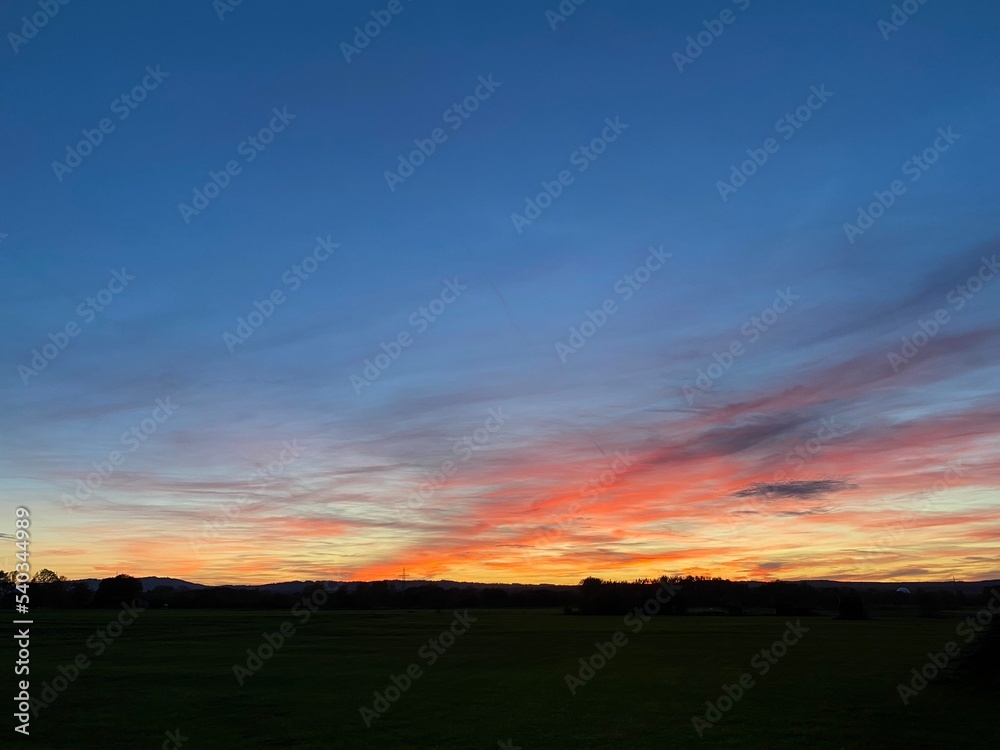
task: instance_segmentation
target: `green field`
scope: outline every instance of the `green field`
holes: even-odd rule
[[[98,657],[86,640],[117,613],[92,610],[37,613],[32,632],[32,691],[35,695],[81,652],[93,663],[32,722],[30,740],[13,734],[20,746],[58,750],[77,748],[161,748],[170,729],[188,738],[182,748],[294,748],[311,749],[498,748],[501,739],[525,750],[552,748],[706,748],[1000,748],[996,694],[980,694],[963,682],[939,678],[904,707],[895,686],[955,635],[955,619],[885,618],[861,623],[803,618],[809,632],[762,676],[750,660],[785,631],[784,617],[679,617],[654,619],[634,634],[619,617],[578,617],[551,611],[471,610],[477,621],[430,666],[418,650],[453,622],[453,612],[416,611],[318,612],[306,623],[286,612],[145,611]],[[563,677],[617,630],[624,630],[629,642],[572,697]],[[700,739],[690,720],[747,671],[757,683]],[[241,688],[231,669],[287,619],[297,630]],[[423,674],[367,729],[358,711],[415,662]]]

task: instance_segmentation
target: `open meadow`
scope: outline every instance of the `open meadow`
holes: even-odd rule
[[[33,698],[54,696],[44,688],[82,653],[89,663],[31,723],[31,747],[50,750],[160,748],[180,738],[183,749],[448,749],[793,748],[1000,748],[1000,728],[996,721],[997,697],[943,676],[903,704],[896,688],[955,636],[958,619],[884,618],[860,623],[802,617],[789,638],[788,617],[663,617],[644,622],[608,616],[568,616],[553,610],[469,610],[467,618],[450,611],[319,611],[308,617],[283,611],[143,611],[113,639],[106,629],[119,613],[113,610],[38,612],[34,616],[31,674]],[[691,717],[706,718],[708,700],[726,710],[705,720],[700,738]],[[727,703],[724,684],[738,700]],[[259,662],[247,655],[248,648],[264,657]]]

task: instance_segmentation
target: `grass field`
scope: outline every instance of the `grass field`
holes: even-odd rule
[[[635,634],[617,617],[575,617],[552,611],[470,610],[476,620],[431,666],[419,649],[453,623],[453,612],[318,612],[306,623],[286,612],[145,611],[99,657],[87,640],[116,616],[115,611],[37,612],[32,632],[32,691],[35,695],[81,652],[93,662],[31,723],[31,738],[21,745],[47,749],[100,748],[131,750],[162,747],[168,730],[180,729],[184,750],[282,748],[320,749],[497,748],[500,740],[524,749],[809,748],[1000,748],[996,694],[983,696],[962,683],[937,679],[904,707],[895,686],[955,636],[956,621],[895,618],[865,622],[802,619],[809,632],[762,676],[750,661],[784,633],[785,618],[686,617],[653,619]],[[620,629],[629,642],[573,696],[563,677]],[[231,668],[287,620],[297,631],[240,687]],[[756,684],[700,738],[690,721],[748,671]],[[423,672],[368,729],[359,711],[414,662]]]

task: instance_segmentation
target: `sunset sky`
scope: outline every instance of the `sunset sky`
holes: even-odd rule
[[[29,38],[21,32],[38,3],[16,0],[0,8],[3,146],[0,150],[0,316],[1,320],[0,533],[13,533],[15,506],[31,508],[33,564],[76,579],[126,572],[221,584],[326,579],[412,578],[573,583],[588,575],[619,578],[691,573],[745,579],[931,580],[1000,578],[1000,225],[998,221],[998,8],[993,2],[929,3],[891,29],[892,3],[718,1],[693,4],[585,2],[560,20],[552,2],[242,3],[223,13],[211,3],[66,4]],[[5,542],[0,567],[13,569],[15,547]]]

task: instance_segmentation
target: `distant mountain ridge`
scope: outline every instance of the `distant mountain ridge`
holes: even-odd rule
[[[346,584],[350,590],[360,581],[313,580],[276,582],[264,584],[221,584],[213,585],[197,583],[174,578],[149,576],[139,578],[143,585],[143,591],[148,592],[160,586],[167,586],[179,590],[199,590],[215,588],[253,589],[276,593],[294,593],[311,584]],[[893,588],[906,587],[912,590],[918,589],[960,591],[966,594],[978,594],[985,588],[1000,587],[1000,579],[968,582],[962,581],[911,581],[889,582],[859,582],[820,580],[784,581],[788,583],[804,583],[817,588],[845,587],[866,588]],[[563,584],[485,583],[444,580],[407,580],[404,585],[400,580],[390,580],[391,583],[409,588],[426,585],[434,585],[449,588],[503,588],[508,590],[557,589],[574,589],[576,584]],[[80,580],[88,585],[91,590],[96,590],[101,579],[89,578]],[[762,585],[762,581],[747,581],[752,585]]]

